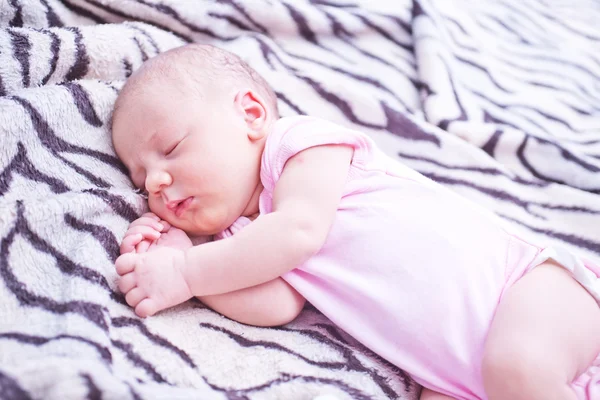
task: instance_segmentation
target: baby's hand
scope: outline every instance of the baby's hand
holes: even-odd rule
[[[172,227],[169,223],[165,221],[160,222],[165,226],[160,236],[157,240],[154,240],[148,249],[148,251],[153,251],[161,247],[168,247],[178,249],[184,251],[192,247],[193,247],[193,243],[186,233],[182,230],[178,228]]]
[[[120,247],[121,254],[132,252],[141,253],[165,246],[185,250],[193,246],[192,242],[185,232],[182,230],[171,226],[167,221],[161,220],[158,216],[150,212],[144,214],[130,224],[129,228],[125,235]]]
[[[146,252],[155,241],[160,238],[162,232],[171,226],[165,221],[161,221],[161,219],[153,213],[149,212],[144,214],[139,218],[133,221],[129,226],[129,228],[125,234],[120,247],[120,253],[123,254],[133,252],[141,253]]]
[[[139,253],[130,252],[123,254],[115,262],[116,271],[120,276],[118,287],[125,295],[127,303],[135,309],[135,313],[142,318],[153,315],[157,312],[184,302],[193,297],[189,287],[184,277],[183,270],[185,266],[185,254],[182,250],[169,247],[159,247],[151,252]]]

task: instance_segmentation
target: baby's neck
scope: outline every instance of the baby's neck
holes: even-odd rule
[[[259,211],[255,213],[246,217],[247,218],[252,221],[253,221],[259,216],[260,212]]]
[[[242,214],[242,216],[246,217],[252,220],[256,218],[259,213],[259,201],[260,195],[264,188],[262,184],[259,179],[259,182],[246,207],[246,208]]]

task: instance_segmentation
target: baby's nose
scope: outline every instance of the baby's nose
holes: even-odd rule
[[[166,187],[172,184],[172,178],[170,174],[165,171],[153,171],[147,175],[145,184],[147,189],[149,193],[158,193]]]

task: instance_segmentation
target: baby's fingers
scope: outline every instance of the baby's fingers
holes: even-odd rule
[[[140,288],[136,287],[137,288],[134,288],[126,294],[125,299],[126,297],[126,302],[132,307],[136,307],[141,301],[147,297],[144,291]]]
[[[148,251],[153,242],[152,242],[148,240],[144,240],[135,246],[137,247],[135,248],[137,253],[143,253]]]
[[[130,253],[126,253],[118,257],[115,263],[115,268],[118,275],[122,276],[134,270],[136,265],[137,258],[141,256],[131,252]]]
[[[171,227],[170,223],[164,220],[161,220],[160,223],[163,227],[163,229],[159,231],[164,233],[168,231],[172,228]]]
[[[125,294],[127,293],[131,290],[136,287],[136,278],[134,273],[129,273],[124,275],[119,279],[118,283],[118,287],[121,292]]]
[[[145,226],[150,227],[160,232],[164,229],[164,226],[159,219],[158,222],[156,219],[148,217],[142,217],[132,222],[129,226],[130,229],[134,227],[141,226]]]
[[[158,310],[154,301],[149,298],[146,298],[142,300],[135,306],[135,312],[139,317],[144,318],[154,315]]]
[[[139,226],[130,227],[125,234],[125,236],[135,235],[140,234],[143,236],[143,239],[156,240],[161,236],[160,231],[148,226],[142,225],[137,225]]]
[[[135,234],[133,235],[125,236],[120,246],[120,253],[122,254],[131,252],[135,250],[137,245],[143,240],[143,235],[141,234]]]
[[[160,221],[160,217],[158,217],[155,213],[151,212],[146,212],[139,218],[143,218],[146,217],[154,219],[156,221]]]

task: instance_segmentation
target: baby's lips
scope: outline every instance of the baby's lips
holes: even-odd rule
[[[181,202],[185,200],[185,199],[181,200],[171,201],[167,203],[166,204],[166,208],[172,211],[177,208],[177,207]]]

